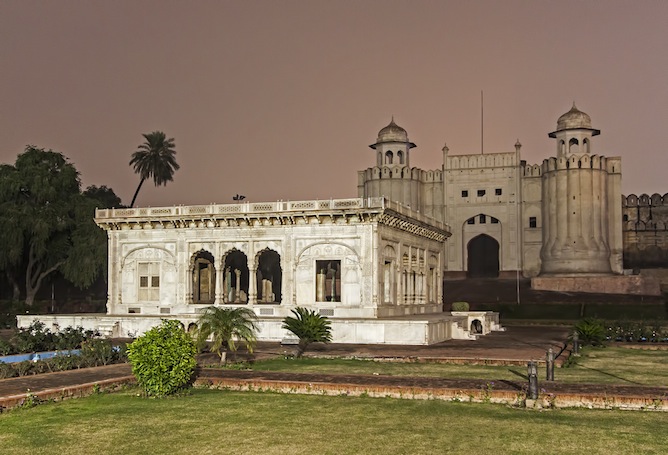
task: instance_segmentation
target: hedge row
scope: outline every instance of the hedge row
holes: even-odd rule
[[[80,355],[58,355],[47,359],[35,361],[27,361],[12,363],[4,363],[0,362],[0,379],[41,374],[46,373],[99,366],[127,362],[127,357],[125,351],[125,347],[119,347],[113,346],[110,340],[102,339],[91,339],[84,342],[81,347]]]

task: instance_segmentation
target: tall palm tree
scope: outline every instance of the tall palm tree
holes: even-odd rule
[[[227,349],[236,353],[237,347],[236,342],[242,340],[251,354],[256,343],[257,317],[253,311],[247,308],[240,307],[236,308],[225,308],[212,306],[207,308],[198,321],[198,329],[197,342],[199,349],[204,346],[208,338],[212,337],[211,351],[219,355],[221,364],[226,363]]]
[[[174,138],[167,139],[165,133],[159,131],[155,131],[142,136],[147,140],[137,148],[139,149],[133,153],[129,164],[134,168],[135,173],[139,174],[141,179],[139,184],[134,194],[130,207],[134,207],[135,201],[142,185],[146,179],[152,178],[156,186],[165,185],[168,181],[172,181],[174,172],[180,168],[175,159]]]

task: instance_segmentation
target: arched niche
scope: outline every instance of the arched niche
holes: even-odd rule
[[[214,303],[215,297],[216,275],[214,264],[214,257],[209,251],[201,250],[193,255],[192,260],[192,298],[194,304],[210,304]]]
[[[145,302],[158,303],[163,306],[176,304],[176,275],[175,258],[171,252],[163,248],[147,247],[139,247],[128,252],[123,258],[121,262],[120,278],[121,282],[120,291],[121,296],[120,301],[125,304],[133,304]]]
[[[244,304],[248,302],[249,278],[249,271],[247,257],[243,252],[236,249],[232,249],[225,254],[224,259],[224,263],[223,302],[230,303]]]
[[[257,263],[256,277],[257,291],[257,301],[261,303],[281,303],[281,297],[282,271],[280,261],[280,256],[276,251],[266,248],[258,253],[256,257]]]
[[[396,251],[392,246],[386,245],[383,250],[383,262],[382,266],[383,274],[383,303],[390,304],[396,303],[395,278],[395,271],[396,267],[395,263],[396,259]]]
[[[316,304],[330,303],[337,303],[344,306],[360,306],[362,301],[362,289],[361,282],[362,278],[360,258],[355,250],[350,246],[342,243],[322,242],[306,246],[297,256],[295,275],[296,296],[297,302],[312,302]]]

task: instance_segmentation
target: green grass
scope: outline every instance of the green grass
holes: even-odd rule
[[[497,380],[521,380],[526,374],[526,367],[520,366],[466,365],[414,362],[382,362],[366,360],[342,359],[319,359],[315,358],[287,359],[277,359],[258,361],[251,366],[255,370],[338,374],[353,374],[405,376],[420,376],[465,379],[471,378]],[[668,386],[668,350],[642,350],[615,347],[589,348],[582,351],[582,356],[571,367],[555,369],[555,379],[560,382],[577,383],[596,383],[659,386]],[[539,377],[545,375],[542,370]]]
[[[139,397],[132,390],[16,410],[0,415],[0,453],[23,454],[191,454],[426,454],[441,453],[460,454],[493,453],[532,454],[539,453],[562,454],[584,453],[593,454],[626,453],[659,454],[668,446],[668,433],[660,430],[668,425],[668,413],[583,410],[561,410],[537,411],[492,405],[360,397],[334,397],[222,391],[197,389],[190,395],[167,399],[147,399]]]

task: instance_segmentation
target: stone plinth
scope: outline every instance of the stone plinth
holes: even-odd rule
[[[609,294],[651,295],[654,296],[661,295],[660,283],[658,279],[636,275],[631,276],[613,275],[584,275],[582,276],[546,276],[536,277],[531,279],[531,288],[535,290],[566,292],[600,293]]]

